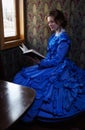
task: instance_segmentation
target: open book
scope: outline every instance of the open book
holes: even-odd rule
[[[40,60],[46,57],[35,50],[33,49],[29,49],[23,44],[20,46],[19,46],[23,53],[24,54],[29,56],[33,58],[36,58]]]

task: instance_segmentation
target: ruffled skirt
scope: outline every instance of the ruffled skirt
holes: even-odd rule
[[[29,67],[23,68],[20,72],[15,75],[13,82],[19,84],[32,88],[36,90],[36,96],[34,101],[31,107],[28,111],[23,117],[22,120],[26,122],[32,121],[35,117],[38,117],[43,119],[48,119],[51,121],[56,121],[72,117],[73,116],[80,114],[81,112],[85,112],[85,70],[81,69],[74,64],[73,62],[68,59],[61,63],[57,66],[48,68],[42,68],[38,66],[40,65],[36,65]]]

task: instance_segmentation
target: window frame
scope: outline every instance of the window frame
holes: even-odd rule
[[[17,30],[17,35],[12,37],[5,38],[4,35],[4,28],[3,17],[2,4],[2,0],[0,0],[0,50],[8,49],[11,48],[15,47],[19,45],[23,42],[24,42],[24,0],[15,0],[16,8],[16,16],[17,20],[16,18],[17,27],[16,25],[17,29],[16,32]]]

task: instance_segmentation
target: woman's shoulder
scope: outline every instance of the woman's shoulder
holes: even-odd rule
[[[62,42],[60,41],[65,41],[70,44],[71,44],[71,40],[67,32],[66,31],[62,32],[59,36],[59,41]]]
[[[60,33],[59,38],[70,39],[69,34],[65,31],[64,31]]]

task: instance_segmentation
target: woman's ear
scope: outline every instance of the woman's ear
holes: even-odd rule
[[[56,24],[57,23],[60,27],[62,25],[62,21],[61,20],[57,20]]]

